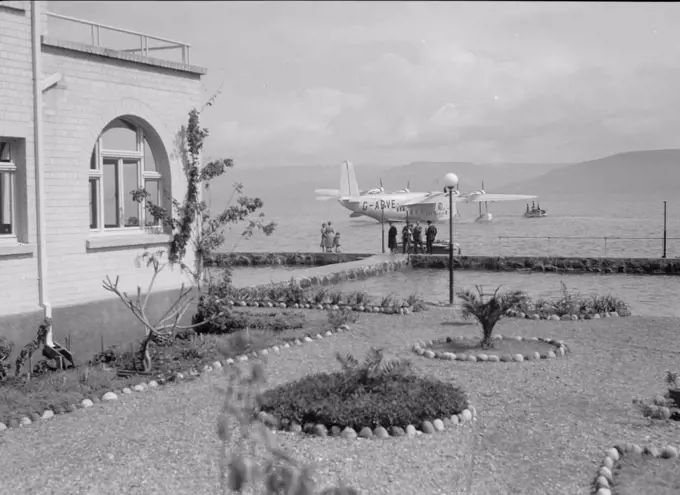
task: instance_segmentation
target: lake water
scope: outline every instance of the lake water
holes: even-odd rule
[[[527,219],[523,217],[525,206],[522,202],[489,204],[489,209],[494,215],[494,222],[487,224],[473,223],[478,213],[476,205],[458,205],[462,218],[454,223],[454,238],[466,255],[525,255],[638,257],[660,257],[662,253],[663,211],[662,199],[668,199],[667,230],[667,257],[680,257],[680,199],[639,197],[632,193],[598,197],[567,193],[540,197],[540,206],[548,211],[548,216],[540,219]],[[347,252],[379,253],[382,248],[380,223],[366,219],[349,219],[349,212],[334,201],[319,202],[313,199],[313,191],[281,191],[280,195],[264,198],[266,219],[277,221],[278,229],[272,237],[257,235],[249,240],[239,239],[240,230],[236,225],[226,236],[225,250],[265,252],[269,251],[308,252],[319,251],[321,222],[332,221],[336,231],[341,232],[342,249]],[[439,239],[448,239],[448,223],[437,224]]]
[[[635,315],[650,316],[680,317],[680,306],[676,303],[680,298],[680,276],[653,276],[618,274],[614,275],[504,272],[457,271],[453,273],[455,291],[465,288],[473,289],[476,284],[492,290],[501,285],[501,290],[525,290],[535,298],[556,298],[561,296],[561,282],[565,283],[570,293],[607,295],[611,294],[625,301]],[[415,292],[428,302],[448,302],[449,275],[447,270],[409,269],[399,272],[391,272],[384,275],[363,280],[343,282],[332,287],[343,292],[364,291],[376,298],[391,294],[402,300]],[[272,273],[287,270],[293,275],[295,270],[307,267],[280,267],[239,267],[234,269],[233,280],[235,286],[240,287],[269,283]]]

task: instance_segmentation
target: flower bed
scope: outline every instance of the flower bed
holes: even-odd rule
[[[509,310],[505,315],[509,317],[522,318],[537,320],[567,321],[588,320],[623,316],[625,315],[620,315],[616,312],[592,313],[581,313],[577,314],[573,313],[560,315],[556,314],[549,314],[544,312],[540,313],[525,313],[521,311],[513,310]]]
[[[184,343],[168,348],[161,348],[155,357],[159,370],[151,374],[140,374],[121,378],[116,375],[116,368],[90,367],[53,373],[34,377],[29,383],[17,378],[0,383],[0,396],[4,399],[0,404],[0,431],[13,427],[25,426],[37,421],[50,419],[56,415],[89,407],[98,402],[118,399],[120,395],[157,387],[166,383],[194,378],[207,371],[274,352],[331,336],[335,333],[349,331],[349,326],[341,325],[336,329],[314,334],[302,334],[298,337],[280,338],[267,332],[263,339],[253,338],[247,348],[230,348],[223,338],[206,339],[194,346]],[[168,354],[175,356],[185,355],[183,359],[170,358]]]
[[[568,351],[566,344],[562,341],[537,337],[526,338],[519,336],[509,337],[498,334],[493,337],[494,346],[489,349],[481,349],[479,338],[448,337],[430,341],[416,343],[412,348],[413,352],[421,356],[432,359],[439,359],[452,361],[487,362],[520,362],[545,359],[554,359],[559,356],[565,356]]]
[[[416,435],[418,431],[428,434],[443,430],[448,426],[473,420],[476,414],[463,390],[449,383],[421,377],[411,373],[411,362],[403,360],[385,358],[381,350],[371,349],[365,362],[361,364],[351,356],[336,356],[343,367],[343,371],[334,373],[318,373],[267,391],[263,394],[260,404],[260,413],[264,415],[265,423],[283,430],[297,433],[302,432],[319,436],[340,436],[351,439],[362,438]]]
[[[662,495],[678,493],[678,488],[680,484],[680,461],[678,461],[678,448],[670,446],[661,448],[651,447],[642,447],[631,443],[615,446],[607,451],[594,483],[594,487],[597,495],[610,495],[614,492],[620,495],[634,495],[646,493]]]
[[[295,280],[285,284],[251,288],[236,288],[230,287],[219,293],[218,301],[232,306],[251,307],[270,307],[326,310],[331,309],[349,309],[360,312],[378,312],[388,314],[408,314],[425,310],[426,306],[424,302],[417,294],[413,294],[403,301],[398,300],[390,294],[379,299],[371,298],[366,292],[356,291],[346,294],[339,291],[330,291],[324,288],[305,290]]]

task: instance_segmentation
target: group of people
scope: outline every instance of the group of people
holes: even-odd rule
[[[323,252],[331,252],[335,251],[336,253],[340,253],[340,233],[335,231],[332,226],[332,222],[328,221],[327,223],[323,223],[321,229],[321,241],[320,246]]]
[[[534,201],[532,201],[531,210],[528,203],[526,205],[526,214],[530,214],[545,213],[545,210],[540,209],[540,205],[536,205]]]
[[[416,255],[423,249],[423,230],[419,222],[416,222],[414,228],[409,222],[402,228],[402,250],[403,254],[409,253],[412,245]],[[426,254],[433,254],[433,244],[437,235],[437,228],[428,220],[427,222],[428,226],[425,233]],[[388,246],[390,253],[395,254],[397,251],[397,238],[398,232],[396,227],[392,221],[389,222],[390,227],[388,233]]]

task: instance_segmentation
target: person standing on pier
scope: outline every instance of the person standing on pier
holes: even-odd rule
[[[332,225],[331,221],[328,221],[325,233],[325,238],[326,252],[332,252],[333,248],[335,231]]]
[[[397,246],[397,234],[398,234],[396,226],[390,221],[389,223],[390,227],[388,233],[388,247],[391,254],[395,254]]]
[[[428,226],[426,232],[426,248],[427,254],[433,254],[433,244],[436,238],[437,230],[435,226],[428,220],[427,222]]]
[[[415,227],[413,231],[413,239],[414,253],[417,254],[422,250],[422,228],[417,220]]]
[[[326,223],[322,223],[321,232],[321,241],[320,246],[322,250],[322,252],[326,252]]]

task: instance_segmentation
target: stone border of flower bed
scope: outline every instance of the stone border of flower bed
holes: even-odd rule
[[[329,304],[306,304],[296,303],[290,306],[284,302],[262,301],[239,301],[227,300],[228,306],[245,307],[263,307],[267,308],[296,309],[327,310],[334,310],[349,309],[360,312],[407,315],[418,311],[411,307],[407,306],[399,308],[392,307],[366,306],[333,305]]]
[[[535,313],[530,315],[522,312],[518,312],[510,309],[506,315],[507,317],[537,320],[564,321],[569,321],[586,320],[616,317],[621,316],[616,312],[607,312],[591,314],[573,314],[567,315],[567,314],[560,316],[554,314],[552,315],[548,315]]]
[[[330,428],[323,424],[308,424],[303,427],[297,423],[293,423],[286,429],[280,429],[270,426],[273,431],[296,434],[306,434],[321,437],[333,436],[352,440],[361,439],[400,437],[411,437],[424,434],[431,434],[477,420],[476,408],[469,404],[467,408],[460,413],[447,418],[423,421],[418,429],[410,424],[404,428],[393,426],[386,428],[378,426],[373,429],[367,426],[362,428],[359,432],[350,427],[341,428],[337,425]],[[260,418],[264,424],[270,425],[276,421],[268,421],[269,415],[261,411]]]
[[[656,458],[673,459],[678,460],[678,450],[676,447],[668,446],[662,448],[652,447],[642,447],[638,445],[630,443],[621,445],[617,445],[607,450],[601,466],[598,471],[597,476],[594,482],[594,488],[596,491],[596,495],[611,495],[611,489],[613,485],[613,469],[622,456],[629,455],[638,455],[647,454]]]
[[[350,331],[350,327],[344,323],[334,330],[330,330],[314,336],[307,335],[301,339],[297,338],[291,342],[287,342],[281,345],[276,345],[227,359],[214,361],[211,365],[205,364],[200,372],[195,367],[183,372],[175,372],[170,379],[154,379],[147,382],[143,381],[131,387],[126,387],[120,390],[102,392],[84,399],[78,404],[71,404],[65,408],[47,409],[41,414],[35,413],[21,417],[17,420],[11,420],[8,425],[0,422],[0,432],[13,428],[27,426],[39,421],[45,421],[51,419],[57,415],[91,407],[96,403],[117,400],[119,395],[129,395],[135,392],[142,392],[148,389],[155,389],[167,384],[184,380],[185,374],[196,377],[203,373],[207,373],[254,358],[265,356],[271,352],[277,354],[283,349],[301,345],[332,336],[336,333],[342,333]]]
[[[473,352],[456,354],[451,352],[438,352],[427,349],[434,345],[458,340],[463,341],[472,339],[467,337],[449,337],[423,342],[418,342],[412,346],[412,351],[421,356],[431,359],[439,359],[453,361],[484,362],[520,362],[547,359],[554,359],[560,356],[565,356],[569,351],[564,341],[544,338],[540,337],[532,337],[528,338],[520,336],[509,337],[498,334],[493,336],[493,340],[537,341],[555,346],[557,350],[544,353],[540,353],[536,352],[532,353],[512,355],[508,354],[500,356],[477,351]]]

